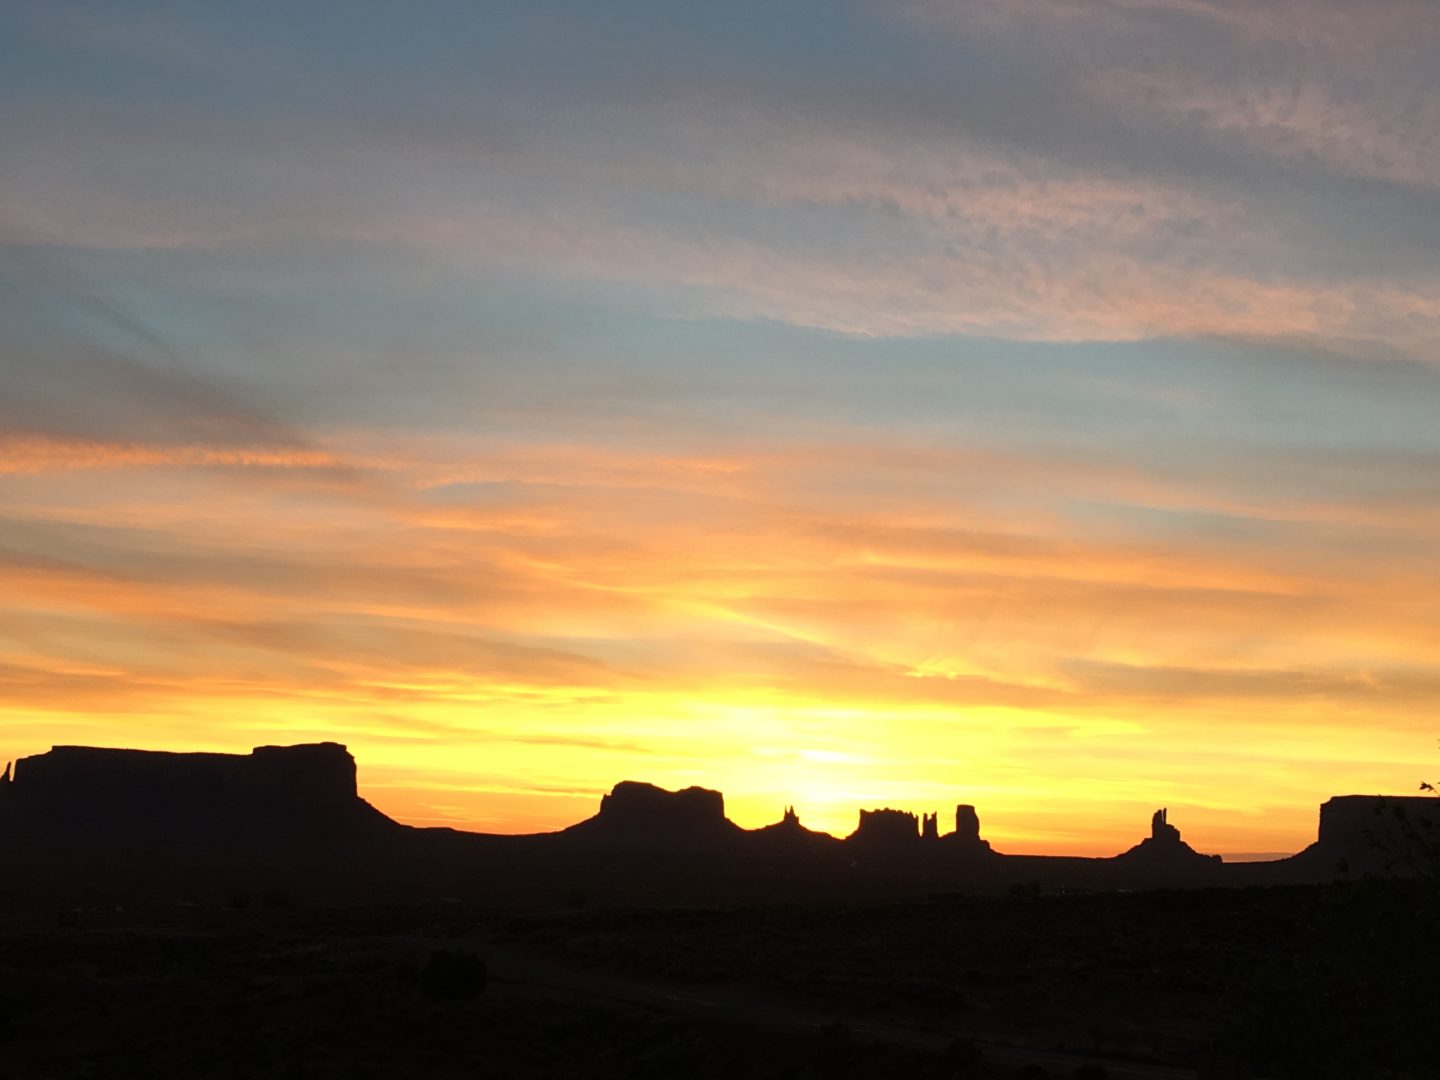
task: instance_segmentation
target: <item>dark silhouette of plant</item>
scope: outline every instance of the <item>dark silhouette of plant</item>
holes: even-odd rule
[[[1303,947],[1257,974],[1243,996],[1235,1030],[1240,1048],[1263,1074],[1308,1080],[1417,1080],[1434,1075],[1434,1063],[1440,1060],[1440,1026],[1434,1022],[1434,965],[1440,954],[1440,906],[1436,878],[1376,879],[1338,884],[1324,891],[1307,914]]]
[[[562,907],[579,910],[587,908],[590,903],[589,891],[577,886],[564,891],[561,898]]]
[[[1402,803],[1380,799],[1370,840],[1386,857],[1387,874],[1326,886],[1303,916],[1303,946],[1257,973],[1239,997],[1227,1036],[1232,1048],[1246,1056],[1261,1072],[1285,1080],[1418,1080],[1435,1076],[1440,1056],[1440,1026],[1435,1019],[1434,981],[1440,941],[1440,816],[1412,815]],[[1420,790],[1435,794],[1435,786],[1423,782]]]
[[[484,991],[488,980],[487,968],[484,960],[471,951],[458,949],[437,949],[430,954],[421,974],[421,989],[428,997],[445,1000],[474,1000]]]
[[[947,1046],[940,1063],[943,1073],[957,1080],[970,1080],[987,1075],[985,1054],[976,1043],[968,1039],[955,1039]]]
[[[287,889],[282,887],[271,887],[262,891],[260,895],[261,906],[268,909],[278,909],[292,907],[294,902],[291,892]]]
[[[851,1075],[856,1062],[856,1051],[849,1026],[837,1021],[826,1025],[820,1029],[819,1036],[811,1066],[812,1074],[819,1077],[830,1077]]]
[[[1379,797],[1373,810],[1377,821],[1366,832],[1367,840],[1384,859],[1385,873],[1412,876],[1440,876],[1440,798],[1432,813],[1412,813],[1413,799],[1409,803],[1396,799]],[[1419,790],[1433,796],[1437,794],[1435,786],[1423,781]]]

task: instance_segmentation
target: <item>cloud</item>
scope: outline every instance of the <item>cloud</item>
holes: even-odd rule
[[[1405,712],[1432,700],[1440,686],[1436,671],[1426,668],[1372,671],[1152,667],[1078,660],[1066,664],[1065,669],[1083,691],[1160,702],[1176,698],[1207,700],[1234,698],[1255,701],[1325,701],[1348,706],[1365,706]]]
[[[982,2],[951,5],[714,5],[677,19],[648,7],[448,9],[395,35],[323,5],[277,20],[202,7],[83,16],[26,8],[4,103],[0,391],[0,729],[15,743],[126,732],[151,745],[232,747],[285,738],[347,740],[414,820],[556,825],[622,775],[726,787],[740,816],[758,823],[800,787],[824,813],[904,789],[941,804],[971,788],[1009,835],[1064,832],[1050,805],[1083,801],[1130,829],[1135,802],[1175,789],[1235,827],[1243,794],[1261,785],[1292,798],[1296,845],[1310,834],[1313,801],[1355,775],[1378,789],[1404,771],[1438,660],[1433,592],[1439,512],[1435,328],[1440,310],[1431,7],[1162,0]]]
[[[9,327],[9,340],[0,357],[0,469],[11,472],[151,464],[302,466],[335,468],[336,461],[308,446],[305,437],[232,383],[184,359],[157,331],[94,288],[54,256],[14,245],[0,248],[0,313]]]
[[[980,334],[1027,340],[1137,340],[1161,334],[1370,340],[1428,358],[1440,304],[1440,268],[1434,256],[1440,194],[1422,181],[1435,174],[1431,77],[1421,58],[1435,20],[1413,6],[1383,4],[1373,26],[1327,3],[1300,19],[1273,3],[1254,12],[1226,5],[1025,3],[912,6],[910,23],[839,16],[825,34],[869,33],[881,64],[765,67],[722,34],[689,79],[668,69],[647,80],[610,79],[592,63],[534,88],[556,103],[518,128],[496,110],[426,117],[427,145],[417,151],[412,128],[384,111],[339,120],[318,101],[265,121],[234,114],[216,131],[185,109],[118,111],[104,127],[64,109],[17,136],[36,145],[12,188],[15,214],[45,221],[66,243],[270,252],[283,264],[299,241],[340,247],[404,281],[421,265],[462,280],[517,274],[653,291],[657,304],[684,315],[771,319],[865,336]],[[124,182],[55,187],[49,175],[97,176],[108,169]],[[473,73],[456,90],[503,102],[509,97]],[[429,90],[397,86],[395,110],[418,109]],[[217,158],[233,162],[226,184],[207,183]],[[541,33],[499,20],[494,33]],[[1386,56],[1386,79],[1374,80],[1375,56]],[[75,130],[61,145],[42,133]]]
[[[116,469],[167,466],[206,468],[237,467],[324,470],[341,470],[343,465],[332,455],[320,450],[276,448],[267,446],[167,445],[107,442],[94,439],[58,438],[47,436],[0,436],[0,473],[33,473],[90,469]]]
[[[1085,64],[1077,89],[1098,106],[1140,122],[1212,135],[1212,152],[1219,158],[1229,153],[1222,140],[1233,138],[1258,154],[1351,175],[1434,188],[1439,111],[1434,106],[1435,78],[1429,56],[1440,36],[1440,22],[1431,6],[1411,0],[1387,0],[1360,9],[1343,2],[1196,3],[1180,0],[1134,3],[1071,3],[1066,0],[1024,0],[1018,3],[915,3],[905,10],[923,23],[946,25],[964,41],[976,33],[1013,47],[1016,34],[1065,65]]]
[[[1252,517],[1216,483],[1236,466],[1175,478],[1111,461],[837,443],[786,447],[718,460],[649,458],[577,445],[486,453],[483,463],[443,465],[444,488],[433,488],[433,460],[390,460],[395,499],[349,502],[338,525],[261,499],[242,521],[217,530],[180,516],[150,528],[11,516],[1,571],[13,606],[90,613],[105,619],[83,634],[100,647],[118,619],[153,627],[130,638],[155,663],[179,649],[197,668],[279,664],[277,685],[442,700],[502,687],[573,687],[592,694],[661,684],[705,694],[736,686],[768,686],[801,696],[1042,708],[1076,706],[1064,664],[1077,655],[1105,663],[1146,649],[1166,666],[1303,649],[1341,665],[1370,666],[1373,650],[1393,661],[1429,662],[1424,614],[1405,610],[1405,598],[1433,559],[1408,505],[1359,529],[1340,512],[1318,516],[1255,497],[1264,516]],[[1041,507],[1059,490],[1076,505],[1119,506],[1107,515],[1003,512],[993,504],[996,485]],[[1282,491],[1315,467],[1302,459],[1265,477],[1250,478]],[[1354,472],[1360,490],[1395,473],[1394,460],[1380,458]],[[452,483],[471,468],[471,487]]]

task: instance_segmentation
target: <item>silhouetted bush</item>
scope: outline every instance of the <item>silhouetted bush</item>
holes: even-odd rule
[[[1091,1063],[1078,1066],[1073,1075],[1075,1080],[1109,1080],[1111,1074],[1107,1068]]]
[[[1407,800],[1393,799],[1381,796],[1376,799],[1372,812],[1375,820],[1363,832],[1371,847],[1384,859],[1384,876],[1440,876],[1440,824],[1435,813],[1412,814]],[[1422,782],[1420,791],[1436,794],[1435,786]],[[1436,810],[1440,812],[1440,803],[1436,803]]]
[[[471,1000],[479,996],[485,989],[488,977],[485,961],[471,951],[455,949],[437,949],[431,953],[421,973],[421,988],[428,997],[447,1000]]]
[[[1228,1032],[1230,1047],[1249,1059],[1259,1072],[1287,1080],[1404,1080],[1434,1076],[1440,1057],[1440,1025],[1435,1022],[1435,970],[1440,951],[1440,879],[1425,877],[1406,880],[1372,880],[1341,884],[1326,890],[1304,917],[1302,946],[1254,974],[1235,1006]]]
[[[0,1043],[11,1041],[18,1037],[19,1018],[21,1013],[32,1011],[37,1007],[37,1000],[33,996],[12,994],[0,994]],[[0,1063],[0,1075],[5,1075],[3,1063]]]
[[[292,906],[294,902],[290,890],[280,887],[265,889],[260,895],[260,901],[262,906],[270,909],[287,908]]]
[[[584,909],[588,907],[590,902],[588,893],[584,888],[574,887],[565,891],[562,896],[562,906],[572,909]]]
[[[979,1045],[968,1039],[955,1039],[947,1047],[940,1062],[944,1074],[959,1080],[969,1080],[985,1076],[986,1059]]]
[[[813,1074],[820,1077],[844,1076],[851,1074],[855,1061],[856,1049],[853,1045],[849,1026],[839,1021],[825,1025],[820,1029],[818,1043],[812,1065]]]

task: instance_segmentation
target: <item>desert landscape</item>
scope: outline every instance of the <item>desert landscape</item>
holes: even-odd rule
[[[1429,872],[1429,801],[1331,800],[1314,846],[1280,863],[1230,865],[1192,851],[1160,810],[1147,838],[1112,860],[1001,855],[980,839],[974,809],[962,806],[951,834],[900,810],[868,811],[844,840],[808,831],[788,812],[777,825],[747,832],[727,821],[720,793],[619,784],[592,818],[560,833],[510,838],[399,826],[355,794],[356,763],[341,746],[264,747],[248,757],[64,748],[9,768],[0,791],[0,828],[9,852],[0,901],[0,1031],[8,1074],[31,1078],[131,1075],[378,1077],[425,1075],[1126,1077],[1421,1076],[1436,1038],[1424,990],[1438,943],[1434,877]]]

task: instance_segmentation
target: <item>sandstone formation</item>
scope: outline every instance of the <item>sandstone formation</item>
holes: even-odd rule
[[[991,854],[991,845],[981,838],[979,819],[974,807],[966,803],[956,806],[955,831],[942,836],[939,831],[938,813],[924,813],[918,817],[913,813],[889,808],[860,811],[858,828],[844,841],[870,853],[919,854],[943,850],[951,856]]]
[[[964,891],[1081,892],[1093,889],[1277,884],[1325,880],[1341,874],[1412,872],[1426,859],[1440,862],[1440,799],[1337,796],[1321,807],[1318,840],[1299,855],[1269,863],[1224,864],[1189,847],[1162,808],[1153,814],[1147,839],[1113,859],[997,854],[982,837],[975,806],[957,805],[954,831],[941,835],[938,816],[887,808],[861,811],[857,830],[844,840],[805,828],[793,806],[772,826],[746,831],[727,819],[722,793],[697,787],[671,792],[647,783],[623,782],[604,796],[596,816],[555,834],[503,836],[401,826],[358,797],[355,761],[340,744],[323,744],[258,748],[248,754],[172,753],[63,746],[19,761],[0,772],[0,844],[12,872],[0,880],[0,905],[7,884],[49,876],[50,888],[111,887],[125,874],[136,892],[267,881],[299,882],[314,890],[403,896],[426,888],[431,896],[480,887],[492,890],[553,888],[557,894],[627,895],[639,903],[676,881],[688,881],[709,902],[742,882],[746,895],[825,894],[859,890],[869,895],[898,895],[911,888]]]
[[[956,806],[954,832],[945,838],[956,852],[963,855],[979,855],[992,853],[991,844],[980,837],[980,824],[976,808],[968,804],[960,804]]]
[[[599,812],[593,817],[563,830],[562,835],[571,839],[624,847],[650,846],[664,848],[705,849],[732,843],[743,831],[725,816],[723,795],[718,791],[694,787],[672,792],[647,783],[623,781],[602,798]]]
[[[939,839],[938,824],[938,813],[931,813],[922,815],[922,826],[921,839],[927,841],[935,841]]]
[[[1207,856],[1197,852],[1181,838],[1179,829],[1168,823],[1168,810],[1163,808],[1156,811],[1152,817],[1150,836],[1117,858],[1163,866],[1183,866],[1197,862],[1204,863],[1217,863],[1221,861],[1218,855]]]
[[[873,849],[903,849],[919,840],[919,821],[914,813],[889,808],[860,811],[857,829],[846,840],[856,845]]]
[[[757,848],[760,853],[769,856],[819,855],[832,851],[841,842],[829,834],[809,829],[803,825],[793,806],[786,806],[779,822],[750,831],[746,835],[747,843]]]
[[[1316,869],[1350,876],[1367,873],[1407,873],[1419,870],[1440,871],[1440,799],[1430,796],[1345,795],[1332,797],[1320,806],[1317,841],[1293,858]]]
[[[401,828],[358,797],[354,758],[338,743],[322,743],[287,747],[261,746],[247,755],[166,752],[63,746],[17,761],[0,782],[0,831],[54,843],[139,843],[180,842],[212,844],[234,841],[296,841],[306,838],[358,839]]]

